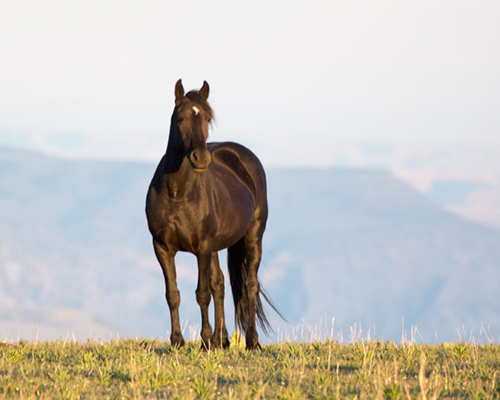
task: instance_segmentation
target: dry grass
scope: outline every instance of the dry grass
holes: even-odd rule
[[[309,342],[284,342],[266,346],[259,352],[247,352],[242,341],[233,336],[231,349],[227,350],[201,351],[199,342],[189,341],[183,349],[175,349],[166,342],[137,339],[106,342],[70,343],[65,341],[41,342],[0,343],[0,398],[38,398],[82,399],[99,398],[191,399],[200,398],[235,399],[245,398],[260,399],[334,399],[458,399],[465,398],[488,399],[500,398],[500,346],[493,344],[482,345],[467,343],[428,345],[406,342],[400,343],[358,339],[348,344],[341,344],[328,338]]]

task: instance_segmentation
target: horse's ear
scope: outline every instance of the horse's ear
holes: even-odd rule
[[[199,92],[200,96],[206,100],[208,99],[210,89],[208,84],[205,80],[202,86],[202,87]]]
[[[184,96],[184,90],[181,79],[180,79],[176,82],[175,89],[175,101],[176,105],[179,105],[181,101]]]

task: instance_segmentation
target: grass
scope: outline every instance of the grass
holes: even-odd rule
[[[231,349],[202,351],[199,341],[189,341],[183,349],[172,348],[168,342],[138,339],[103,342],[89,340],[86,344],[65,341],[0,343],[0,398],[115,399],[336,399],[500,399],[500,346],[495,344],[456,343],[435,345],[417,344],[405,341],[400,344],[371,340],[357,340],[345,345],[330,339],[307,342],[283,342],[265,346],[262,351],[252,352],[245,351],[243,340],[233,336]]]

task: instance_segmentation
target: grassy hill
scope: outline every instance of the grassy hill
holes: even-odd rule
[[[231,348],[227,350],[201,351],[199,342],[189,342],[183,349],[176,349],[163,342],[139,339],[81,343],[53,342],[24,342],[12,345],[0,342],[0,397],[5,398],[51,398],[74,399],[92,398],[181,399],[332,399],[418,399],[457,398],[493,399],[500,397],[500,346],[491,344],[481,345],[465,343],[430,345],[359,340],[346,345],[330,340],[302,343],[282,342],[267,346],[261,351],[247,352],[233,336]]]

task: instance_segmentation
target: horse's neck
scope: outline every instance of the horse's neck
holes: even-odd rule
[[[185,159],[185,154],[179,152],[176,149],[172,133],[170,135],[166,151],[166,162],[164,166],[165,171],[164,172],[168,174],[174,174],[180,170]]]
[[[163,167],[163,186],[168,189],[169,198],[181,200],[189,188],[193,183],[193,171],[188,158],[183,154],[178,154],[170,143],[169,143]]]

